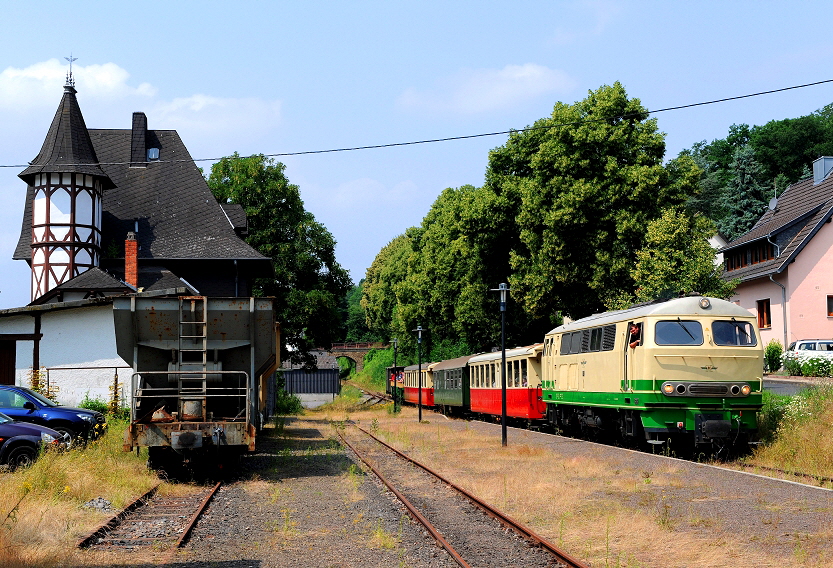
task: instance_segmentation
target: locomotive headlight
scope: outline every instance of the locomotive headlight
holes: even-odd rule
[[[751,387],[749,385],[745,384],[741,387],[741,394],[745,396],[749,395],[751,391]]]
[[[674,390],[674,385],[671,383],[664,383],[661,388],[663,392],[667,395],[673,394]]]
[[[703,309],[708,309],[710,306],[710,300],[707,298],[701,298],[699,302],[700,307]]]

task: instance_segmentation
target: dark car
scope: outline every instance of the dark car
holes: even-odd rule
[[[80,439],[84,441],[95,439],[102,434],[106,427],[105,417],[102,413],[92,410],[62,406],[50,400],[29,388],[18,386],[0,385],[0,411],[15,420],[32,423],[47,427],[67,436],[71,440]]]
[[[49,428],[34,424],[16,421],[4,414],[0,413],[0,465],[7,465],[12,471],[19,467],[31,465],[38,455],[41,446],[49,446],[62,447],[66,444],[63,434]]]

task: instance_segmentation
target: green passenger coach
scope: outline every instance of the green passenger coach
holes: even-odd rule
[[[595,315],[558,326],[546,335],[542,357],[542,395],[547,407],[547,421],[564,431],[591,430],[660,446],[673,440],[681,445],[715,449],[756,441],[757,416],[762,404],[763,351],[755,318],[750,312],[728,301],[700,296],[689,296]]]

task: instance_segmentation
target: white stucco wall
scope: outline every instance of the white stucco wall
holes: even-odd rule
[[[74,406],[81,402],[89,392],[89,397],[109,400],[114,374],[118,374],[122,398],[129,392],[131,371],[126,364],[116,353],[115,335],[111,305],[105,305],[41,313],[40,366],[48,370],[49,381],[58,387],[57,399],[63,404]],[[29,377],[32,364],[33,341],[16,341],[16,384],[29,386]],[[34,333],[34,319],[31,315],[0,318],[0,333]],[[96,367],[93,369],[77,369],[80,367]]]

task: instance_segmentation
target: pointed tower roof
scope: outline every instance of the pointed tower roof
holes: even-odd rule
[[[76,97],[76,91],[70,80],[64,87],[64,93],[39,154],[22,173],[18,176],[31,185],[31,177],[38,173],[67,172],[92,175],[103,178],[104,189],[113,187],[112,182],[100,166],[79,106]]]

